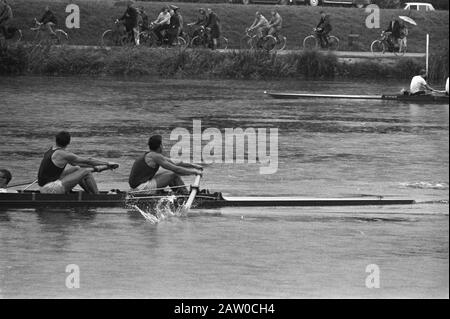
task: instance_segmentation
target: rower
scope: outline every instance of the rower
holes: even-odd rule
[[[46,151],[40,165],[38,176],[38,183],[40,187],[40,192],[50,194],[62,194],[70,192],[76,185],[80,185],[85,191],[91,194],[99,194],[96,182],[91,172],[98,170],[95,166],[104,165],[109,168],[112,169],[118,166],[117,164],[98,160],[90,158],[82,158],[66,150],[67,147],[70,143],[71,138],[69,132],[63,131],[57,134],[55,138],[55,146]]]
[[[410,95],[423,95],[427,94],[427,90],[432,92],[437,91],[428,85],[426,81],[427,75],[427,71],[423,69],[422,69],[419,74],[419,75],[413,77],[411,81],[410,88]]]
[[[9,170],[5,169],[0,169],[0,193],[7,193],[8,191],[7,187],[12,178],[12,175]]]
[[[139,156],[135,161],[132,167],[129,178],[129,185],[133,191],[145,192],[151,194],[155,193],[159,189],[163,189],[168,186],[174,191],[185,194],[189,192],[180,176],[187,175],[202,175],[203,168],[199,165],[180,162],[176,163],[163,155],[162,137],[159,135],[154,135],[149,138],[148,143],[149,151]],[[159,171],[160,167],[164,168],[164,171]]]

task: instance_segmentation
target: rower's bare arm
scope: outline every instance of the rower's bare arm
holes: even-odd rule
[[[87,167],[91,167],[101,165],[109,165],[113,164],[105,161],[102,161],[91,158],[83,158],[69,152],[66,152],[64,156],[65,156],[65,160],[70,164],[74,166]]]
[[[199,170],[203,170],[203,167],[200,165],[195,164],[191,163],[186,163],[181,161],[179,162],[175,162],[175,161],[171,159],[167,159],[167,161],[168,161],[174,165],[186,168],[191,168]]]
[[[169,159],[160,154],[159,154],[152,157],[155,162],[159,165],[165,169],[173,172],[179,175],[202,175],[201,171],[197,169],[183,167],[179,165],[176,165]]]

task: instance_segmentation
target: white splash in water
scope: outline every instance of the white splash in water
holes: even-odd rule
[[[167,196],[162,198],[154,205],[148,205],[144,208],[136,205],[131,206],[136,210],[148,221],[153,224],[156,224],[170,217],[177,216],[181,216],[185,213],[181,206],[176,205],[176,196],[172,195],[173,196]]]

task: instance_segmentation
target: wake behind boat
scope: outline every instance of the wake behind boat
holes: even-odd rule
[[[445,104],[449,104],[449,95],[435,95],[431,94],[421,95],[412,95],[394,94],[372,95],[352,95],[330,94],[318,94],[299,92],[286,92],[264,91],[264,93],[273,98],[278,99],[341,99],[364,100],[377,100],[396,101],[403,102],[426,103]]]

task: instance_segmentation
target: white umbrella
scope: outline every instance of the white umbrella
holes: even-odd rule
[[[399,16],[400,19],[413,25],[417,25],[417,24],[412,18],[405,16]]]

